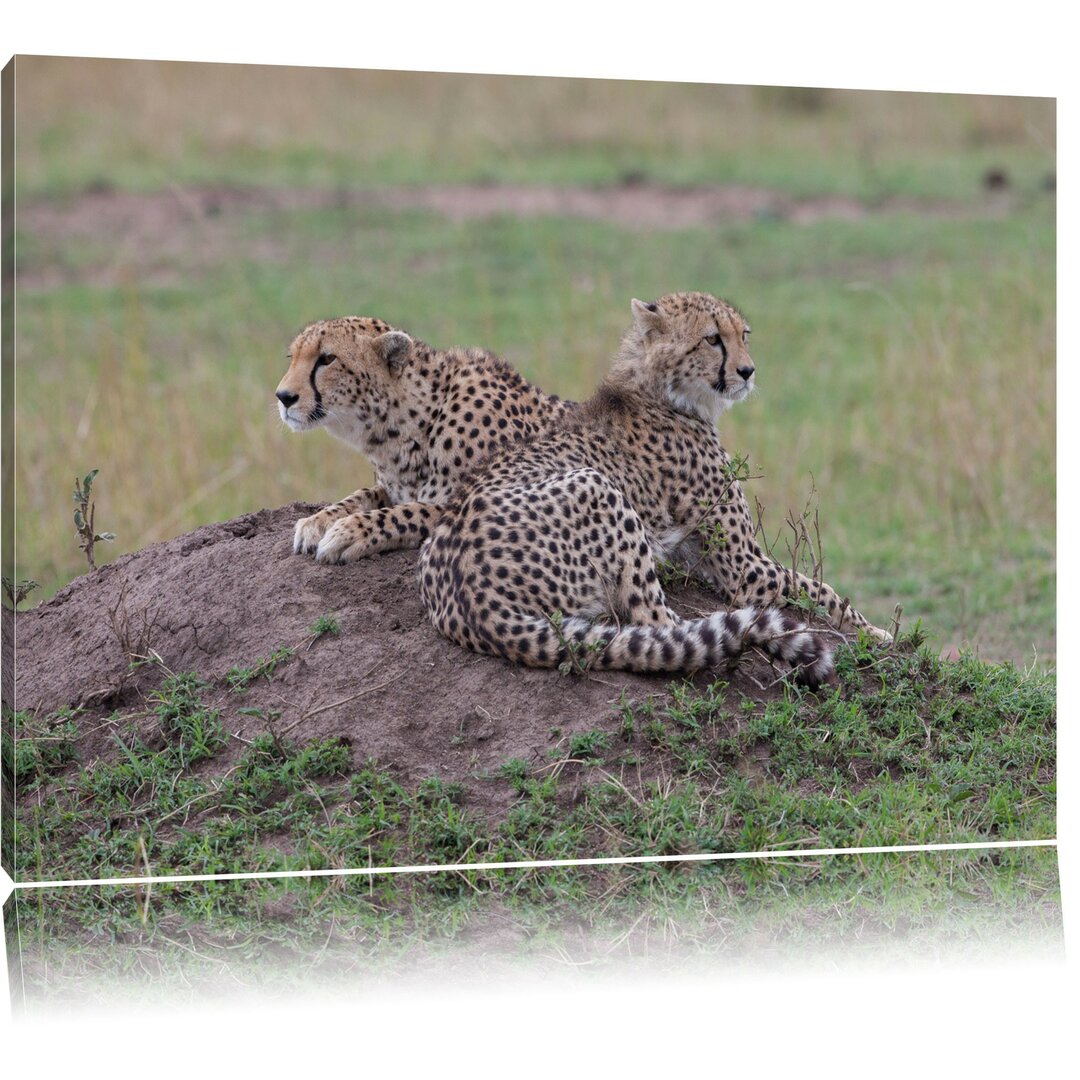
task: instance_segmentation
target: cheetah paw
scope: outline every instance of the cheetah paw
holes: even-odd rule
[[[363,555],[363,546],[355,526],[346,519],[334,523],[326,531],[318,545],[315,555],[317,561],[323,563],[344,563],[358,561]]]
[[[294,553],[303,554],[314,554],[332,521],[326,518],[323,511],[311,516],[299,519],[296,523],[294,531],[293,546]]]

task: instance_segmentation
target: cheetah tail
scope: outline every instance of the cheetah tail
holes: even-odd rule
[[[779,609],[746,607],[732,612],[721,612],[668,627],[632,626],[618,628],[609,624],[591,624],[583,618],[567,618],[561,628],[563,639],[580,647],[592,668],[644,672],[682,672],[729,665],[752,645],[793,666],[796,682],[812,688],[820,685],[833,669],[833,651],[826,635],[812,632],[794,616]],[[560,660],[567,659],[565,647],[560,650]]]

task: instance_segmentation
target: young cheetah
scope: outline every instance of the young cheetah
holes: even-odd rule
[[[312,554],[321,562],[351,562],[377,552],[420,545],[462,475],[498,446],[544,431],[570,405],[530,385],[509,364],[485,350],[470,348],[439,351],[374,317],[346,317],[311,323],[296,336],[289,349],[289,367],[276,391],[281,419],[295,432],[323,425],[334,435],[364,453],[374,465],[378,482],[296,522],[293,551]]]
[[[458,644],[532,666],[551,666],[582,657],[593,667],[650,671],[689,671],[730,661],[749,643],[791,662],[803,682],[817,685],[831,668],[831,649],[822,636],[807,632],[793,615],[770,608],[805,590],[843,628],[869,625],[826,585],[795,574],[766,556],[756,543],[749,510],[715,430],[719,416],[753,389],[754,366],[746,347],[750,329],[741,313],[724,301],[702,293],[678,293],[649,304],[632,301],[634,325],[625,336],[610,373],[591,400],[564,416],[548,434],[494,455],[461,490],[421,551],[419,572],[422,597],[435,627]],[[656,572],[656,558],[693,549],[699,569],[731,605],[756,605],[684,622],[668,605]],[[716,536],[723,529],[724,543],[698,545],[700,535]]]

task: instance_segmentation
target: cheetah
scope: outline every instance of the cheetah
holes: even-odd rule
[[[355,492],[296,523],[292,548],[327,563],[349,563],[378,552],[420,546],[463,473],[502,444],[542,432],[571,405],[532,386],[503,359],[478,347],[438,350],[375,317],[344,317],[310,323],[296,337],[289,348],[289,366],[276,391],[280,418],[295,432],[320,426],[367,456],[375,467],[377,484]]]
[[[625,335],[608,375],[592,398],[565,416],[545,435],[494,454],[459,491],[420,552],[419,573],[421,595],[434,627],[457,644],[530,666],[550,667],[585,658],[592,668],[643,671],[691,671],[732,661],[750,643],[793,665],[798,681],[817,686],[831,669],[831,646],[779,607],[805,590],[840,630],[870,625],[827,585],[795,573],[766,556],[758,546],[748,506],[716,431],[719,415],[752,392],[755,369],[748,350],[749,324],[735,307],[706,293],[666,295],[654,303],[632,302],[633,326]],[[669,608],[657,571],[657,559],[690,550],[700,572],[735,610],[686,621]],[[703,545],[698,538],[723,529],[724,543]]]

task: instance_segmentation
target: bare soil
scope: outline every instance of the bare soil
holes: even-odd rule
[[[538,766],[572,733],[600,729],[617,733],[619,700],[669,699],[670,676],[650,677],[618,673],[565,675],[553,670],[532,670],[468,652],[440,637],[427,620],[415,583],[417,552],[390,553],[345,566],[327,566],[291,552],[293,522],[316,508],[298,503],[211,525],[123,557],[72,582],[46,603],[16,616],[15,706],[43,718],[62,708],[80,708],[78,758],[82,766],[118,754],[114,734],[128,718],[144,714],[147,739],[152,740],[157,721],[146,712],[146,696],[163,681],[157,663],[131,668],[131,656],[154,650],[172,673],[196,672],[211,685],[203,699],[218,708],[238,755],[245,740],[267,730],[265,710],[277,734],[300,740],[338,736],[348,744],[354,767],[374,756],[403,782],[415,783],[429,776],[469,783],[480,811],[496,815],[510,797],[505,785],[475,785],[472,781],[515,756]],[[741,692],[764,701],[781,694],[777,672],[757,655],[744,658],[734,672],[701,672],[694,680],[700,687],[722,678],[730,683],[733,709]],[[300,651],[240,694],[225,679],[231,668],[249,668],[284,645]],[[686,616],[718,609],[719,599],[700,587],[671,589],[672,605]],[[341,633],[312,639],[309,627],[329,613],[338,619]]]
[[[240,227],[246,215],[271,212],[378,207],[394,210],[425,209],[457,221],[503,215],[519,217],[558,216],[601,220],[636,229],[682,229],[770,217],[806,226],[823,219],[861,220],[876,214],[907,213],[941,217],[1005,216],[1015,202],[1011,192],[989,192],[967,202],[889,197],[871,203],[840,195],[798,198],[770,189],[745,185],[676,186],[632,181],[611,186],[468,184],[337,190],[305,188],[184,187],[174,184],[159,192],[135,193],[104,189],[58,198],[38,198],[18,203],[18,230],[39,250],[83,250],[85,260],[21,258],[18,282],[24,288],[49,288],[79,280],[102,287],[126,284],[137,270],[139,281],[161,284],[180,279],[194,256],[206,266],[214,265],[239,245],[255,259],[286,262],[290,253],[271,236],[252,236]]]

